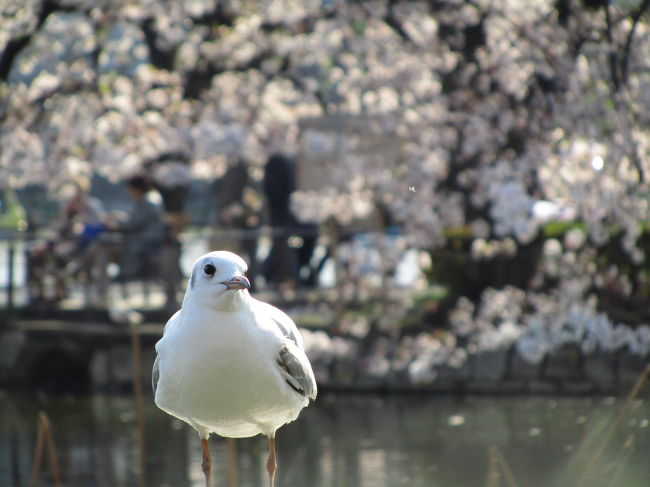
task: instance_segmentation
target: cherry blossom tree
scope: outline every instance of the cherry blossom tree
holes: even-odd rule
[[[230,163],[244,157],[257,172],[270,152],[279,150],[300,156],[303,171],[322,171],[321,185],[296,192],[293,203],[297,214],[308,221],[348,224],[382,207],[402,229],[409,244],[432,256],[431,276],[452,288],[450,305],[452,326],[468,331],[459,316],[470,317],[477,342],[487,347],[535,335],[537,329],[560,329],[543,343],[543,352],[568,337],[560,331],[576,322],[573,337],[614,330],[619,322],[640,326],[649,317],[641,303],[648,299],[647,238],[650,131],[648,0],[589,1],[565,0],[298,1],[206,0],[54,1],[5,1],[0,18],[0,179],[14,186],[36,183],[53,184],[72,176],[97,172],[115,179],[164,153],[185,153],[195,177],[208,179],[220,176]],[[487,309],[493,299],[519,304],[520,313],[505,318]],[[623,341],[646,352],[650,347],[646,336]],[[452,285],[456,274],[464,275],[460,287]],[[632,306],[633,316],[621,314]]]

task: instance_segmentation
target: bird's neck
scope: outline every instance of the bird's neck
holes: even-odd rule
[[[249,292],[246,290],[242,290],[235,292],[228,292],[223,295],[215,304],[218,311],[227,312],[235,312],[243,308],[247,301],[251,299]]]
[[[245,307],[246,303],[253,299],[247,290],[240,290],[235,292],[225,292],[216,298],[211,295],[199,295],[186,293],[185,297],[183,301],[182,308],[188,308],[194,306],[198,306],[203,308],[221,312],[235,312]]]
[[[239,310],[246,304],[246,300],[250,299],[250,295],[245,289],[240,291],[234,292],[229,292],[224,295],[217,303],[217,309],[220,311],[225,311],[230,312]]]

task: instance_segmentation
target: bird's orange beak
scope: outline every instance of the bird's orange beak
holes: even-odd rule
[[[222,282],[229,290],[233,290],[250,289],[251,285],[250,282],[246,276],[240,275],[242,276],[236,276],[230,280]]]

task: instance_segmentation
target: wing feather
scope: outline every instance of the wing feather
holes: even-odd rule
[[[289,385],[299,394],[313,400],[317,397],[317,386],[311,366],[303,350],[299,348],[291,341],[287,341],[281,348],[276,359],[281,374]]]
[[[303,349],[303,340],[297,326],[287,314],[272,305],[256,300],[257,312],[271,320],[284,340],[276,359],[279,371],[291,388],[301,395],[314,400],[317,394],[317,386],[311,365]]]

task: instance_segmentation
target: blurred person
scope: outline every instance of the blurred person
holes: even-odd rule
[[[84,259],[84,253],[89,247],[92,242],[96,240],[101,233],[106,230],[104,209],[100,200],[94,197],[89,196],[84,190],[80,190],[71,198],[65,206],[64,213],[64,219],[61,232],[67,240],[71,246],[68,255],[72,260],[72,262],[77,262]]]
[[[295,164],[294,160],[282,154],[276,153],[271,155],[266,164],[262,185],[267,204],[269,223],[273,230],[272,246],[268,256],[263,264],[262,272],[267,282],[292,286],[297,282],[306,285],[314,285],[316,281],[315,271],[311,268],[310,263],[317,239],[317,225],[300,223],[294,215],[290,207],[291,194],[296,190]],[[295,243],[290,246],[290,237]],[[290,235],[293,231],[297,235]]]
[[[105,213],[101,202],[88,194],[88,183],[83,180],[77,180],[63,187],[62,193],[66,200],[61,207],[60,214],[53,224],[48,238],[34,243],[29,247],[27,257],[27,273],[31,298],[40,301],[46,301],[45,279],[50,276],[54,281],[53,301],[59,301],[67,295],[66,282],[67,278],[75,275],[81,270],[88,270],[93,263],[91,245],[106,228],[104,223]]]
[[[179,286],[182,280],[182,272],[180,266],[181,244],[179,237],[186,226],[188,221],[186,206],[192,177],[188,157],[184,152],[167,152],[145,163],[144,167],[151,179],[152,184],[162,198],[163,217],[165,232],[164,246],[162,246],[160,259],[166,263],[160,269],[160,276],[164,285],[166,307],[175,309],[177,305],[177,292],[181,290]]]
[[[90,299],[95,306],[103,307],[107,304],[108,290],[110,279],[108,273],[108,265],[116,262],[119,266],[119,273],[114,280],[122,283],[139,278],[151,277],[151,269],[155,269],[158,276],[160,267],[156,261],[165,241],[165,228],[161,208],[146,197],[152,186],[143,175],[136,175],[128,178],[125,182],[128,196],[132,204],[128,212],[114,212],[104,217],[105,232],[90,245],[85,255],[89,262],[83,262],[81,266],[92,270],[88,273],[94,286],[86,291],[92,292]]]
[[[249,264],[247,275],[254,289],[257,272],[257,262],[258,236],[256,231],[260,223],[261,199],[258,192],[254,189],[247,162],[243,159],[239,159],[235,164],[230,166],[221,178],[215,182],[215,190],[217,230],[214,248],[228,248],[228,244],[224,245],[223,239],[219,235],[219,231],[225,231],[232,230],[241,232],[241,237],[231,244],[229,249],[236,253],[244,253]]]
[[[144,176],[136,175],[126,179],[127,192],[132,202],[132,208],[124,215],[112,215],[107,220],[108,229],[122,235],[120,274],[118,280],[123,281],[137,277],[146,276],[149,272],[149,266],[153,258],[157,257],[165,240],[165,227],[161,208],[147,198],[147,194],[151,188],[149,182]]]
[[[191,174],[188,157],[183,152],[167,152],[154,159],[147,161],[144,166],[153,186],[162,197],[163,217],[167,230],[168,238],[175,240],[187,224],[186,203],[191,181]]]

